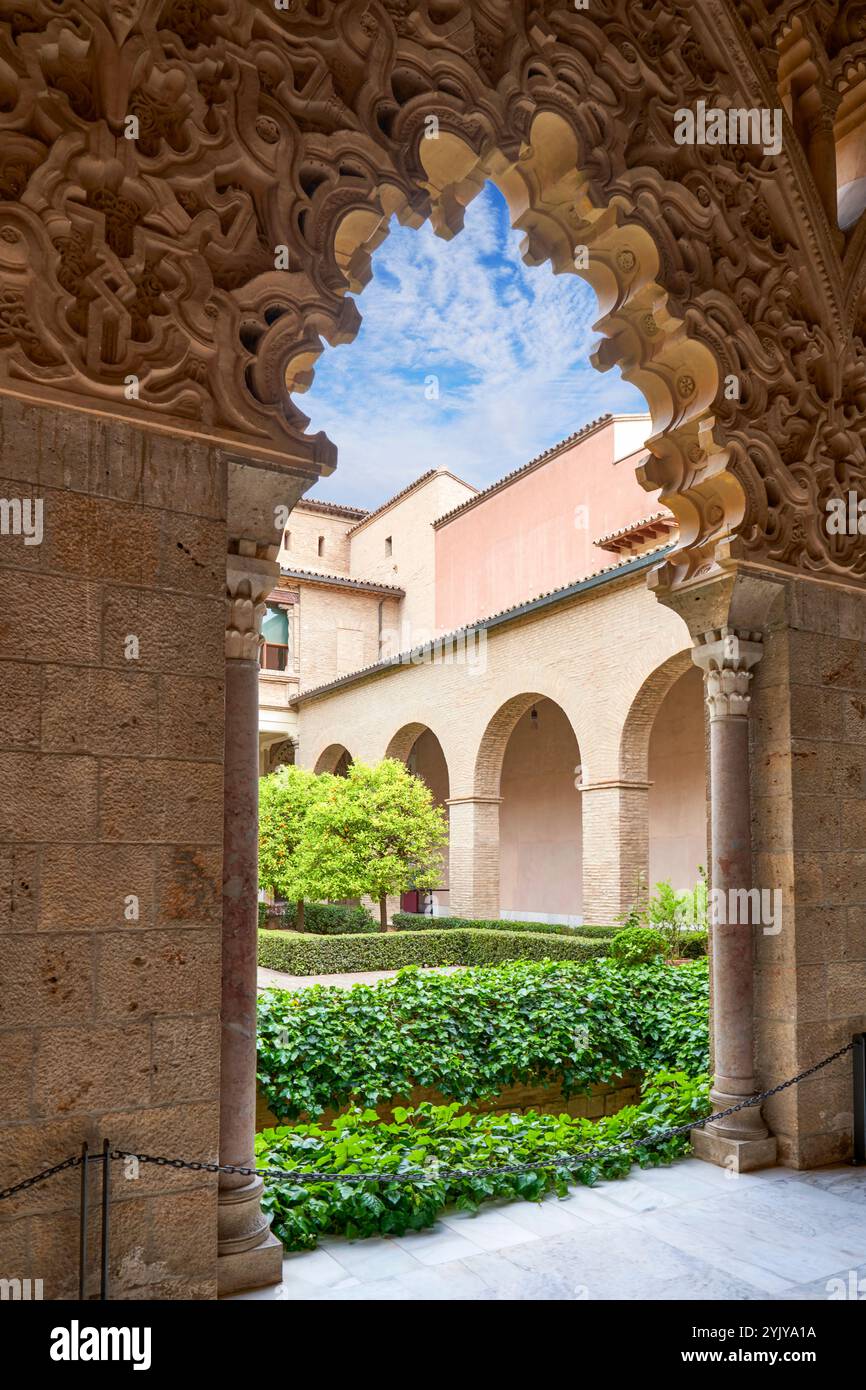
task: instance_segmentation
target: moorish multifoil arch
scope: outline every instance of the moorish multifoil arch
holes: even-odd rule
[[[855,120],[866,74],[863,3],[852,0],[595,0],[586,11],[551,0],[298,0],[175,0],[31,0],[0,0],[0,390],[176,428],[247,451],[310,482],[334,465],[334,448],[291,399],[309,385],[322,342],[347,342],[357,332],[359,312],[347,293],[361,289],[391,216],[453,236],[469,200],[489,177],[504,190],[528,258],[573,271],[575,245],[589,248],[585,273],[600,297],[600,368],[617,363],[648,397],[654,424],[641,480],[661,494],[680,520],[680,545],[654,578],[660,590],[748,562],[850,581],[866,580],[866,549],[857,535],[829,536],[823,523],[828,498],[866,489],[866,244],[862,224],[843,232],[836,226],[825,167],[835,119]],[[674,114],[700,100],[722,106],[785,106],[784,150],[776,157],[749,146],[679,146],[673,140]],[[128,116],[138,119],[137,139],[123,136]]]

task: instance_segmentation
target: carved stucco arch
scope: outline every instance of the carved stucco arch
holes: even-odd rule
[[[833,224],[819,159],[801,143],[802,97],[790,73],[812,72],[827,111],[855,90],[864,58],[861,0],[821,0],[819,21],[806,4],[756,0],[599,0],[578,12],[556,0],[290,0],[279,12],[269,0],[130,0],[33,0],[28,9],[0,0],[0,391],[183,430],[266,461],[306,487],[334,465],[334,447],[308,423],[288,393],[308,387],[322,340],[345,343],[357,332],[359,312],[346,293],[362,286],[390,215],[452,235],[485,177],[499,183],[526,238],[525,257],[571,270],[574,245],[589,246],[588,278],[600,297],[600,368],[617,362],[650,401],[654,428],[642,481],[660,492],[680,520],[680,547],[655,578],[659,587],[705,577],[738,560],[852,581],[866,579],[866,554],[857,536],[828,537],[821,522],[828,496],[866,491],[866,458],[860,422],[866,410],[866,244],[862,225],[844,236]],[[784,97],[799,125],[786,118],[784,150],[775,158],[744,146],[677,146],[673,140],[674,112],[701,99],[734,106],[775,106]],[[741,381],[741,399],[728,401],[721,386],[728,375]],[[123,138],[130,113],[140,122],[136,142]],[[287,269],[273,269],[274,248],[285,245]],[[431,115],[439,121],[440,140],[423,138]],[[128,398],[129,375],[140,384],[140,398]]]
[[[646,782],[649,775],[649,746],[654,722],[666,696],[681,677],[694,668],[690,649],[686,649],[668,658],[645,679],[629,708],[622,731],[619,760],[621,777],[626,781]]]

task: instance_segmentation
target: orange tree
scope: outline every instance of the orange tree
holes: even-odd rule
[[[397,760],[386,759],[374,766],[352,763],[345,777],[331,777],[325,787],[308,804],[296,853],[297,881],[306,884],[308,897],[356,897],[368,895],[379,903],[381,930],[387,930],[386,895],[405,892],[411,888],[430,888],[439,881],[448,831],[445,813],[434,802],[428,787]]]

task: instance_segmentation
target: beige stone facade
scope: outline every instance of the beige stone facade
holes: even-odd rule
[[[218,1154],[226,507],[226,466],[212,447],[73,412],[39,409],[0,397],[5,495],[29,494],[44,501],[45,540],[37,547],[7,535],[0,546],[3,599],[0,627],[2,780],[0,922],[3,961],[0,1024],[4,1058],[0,1163],[5,1187],[108,1135],[115,1147],[160,1153],[190,1150],[212,1162]],[[216,1190],[214,1177],[151,1168],[137,1181],[115,1181],[113,1277],[126,1296],[208,1298],[216,1293]],[[76,1296],[78,1172],[72,1171],[5,1203],[0,1222],[0,1269],[11,1274],[24,1267],[43,1280],[46,1299]]]
[[[455,507],[455,479],[428,474],[350,532],[350,563],[363,537],[362,557],[370,568],[386,532],[395,558],[407,552],[413,556],[398,614],[400,645],[357,663],[352,673],[336,670],[334,645],[350,611],[348,595],[337,593],[316,637],[318,683],[305,675],[293,704],[298,720],[298,761],[313,768],[332,767],[337,749],[368,763],[389,755],[406,759],[424,777],[424,746],[436,745],[441,766],[434,792],[451,809],[450,870],[428,904],[433,913],[546,920],[558,923],[612,923],[631,906],[643,884],[671,878],[679,891],[693,887],[706,857],[705,734],[700,674],[690,661],[688,627],[673,611],[661,615],[646,585],[647,569],[658,560],[658,532],[670,538],[675,523],[646,527],[644,496],[634,480],[635,443],[649,426],[649,417],[605,416],[481,493],[464,487]],[[456,636],[433,626],[416,627],[404,614],[454,613],[467,621]],[[610,531],[627,550],[621,555],[607,547]],[[485,612],[471,609],[482,597],[491,605]],[[522,603],[498,603],[518,593]]]
[[[538,607],[478,625],[478,643],[470,664],[445,650],[444,657],[386,666],[299,699],[299,763],[315,768],[328,745],[343,744],[357,761],[376,762],[394,747],[403,728],[430,729],[441,746],[448,769],[451,807],[450,911],[461,916],[499,916],[500,909],[497,831],[502,768],[509,739],[523,715],[549,701],[563,712],[579,749],[579,760],[562,768],[583,808],[584,830],[582,895],[568,912],[593,922],[612,921],[633,896],[640,871],[648,872],[649,745],[652,721],[669,689],[689,665],[687,628],[674,613],[658,614],[645,583],[646,560],[633,569],[549,598]],[[695,803],[700,819],[693,828],[696,853],[705,847],[704,801],[700,792]],[[485,856],[485,867],[475,860],[476,850]],[[573,855],[580,856],[579,838],[574,839]],[[521,905],[534,916],[536,910],[529,901]],[[591,678],[575,679],[575,672],[592,673]],[[653,680],[661,667],[666,677]]]
[[[288,616],[290,640],[287,667],[281,671],[261,669],[259,686],[260,767],[263,774],[282,761],[293,761],[299,735],[298,718],[292,703],[299,692],[332,681],[433,636],[435,617],[434,519],[476,493],[445,469],[431,471],[374,512],[304,499],[294,508],[285,529],[279,555],[281,574],[271,598],[271,607],[284,609]]]

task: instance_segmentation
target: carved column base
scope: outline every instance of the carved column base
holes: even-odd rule
[[[771,1136],[759,1139],[738,1140],[712,1132],[712,1127],[708,1126],[704,1129],[693,1132],[693,1150],[695,1157],[739,1173],[775,1166],[777,1159],[777,1139]]]
[[[764,1122],[759,1106],[752,1106],[693,1133],[693,1149],[696,1157],[731,1169],[736,1173],[775,1165],[777,1159],[777,1141],[769,1132]],[[710,1093],[710,1102],[713,1112],[721,1111],[740,1102],[747,1096],[755,1094],[755,1088],[750,1082],[746,1088],[735,1082],[726,1082],[726,1078],[718,1077]]]
[[[253,1179],[245,1186],[219,1190],[218,1206],[217,1286],[219,1296],[236,1292],[272,1285],[281,1281],[283,1252],[282,1245],[270,1229],[269,1221],[259,1206],[264,1184],[260,1179]]]

